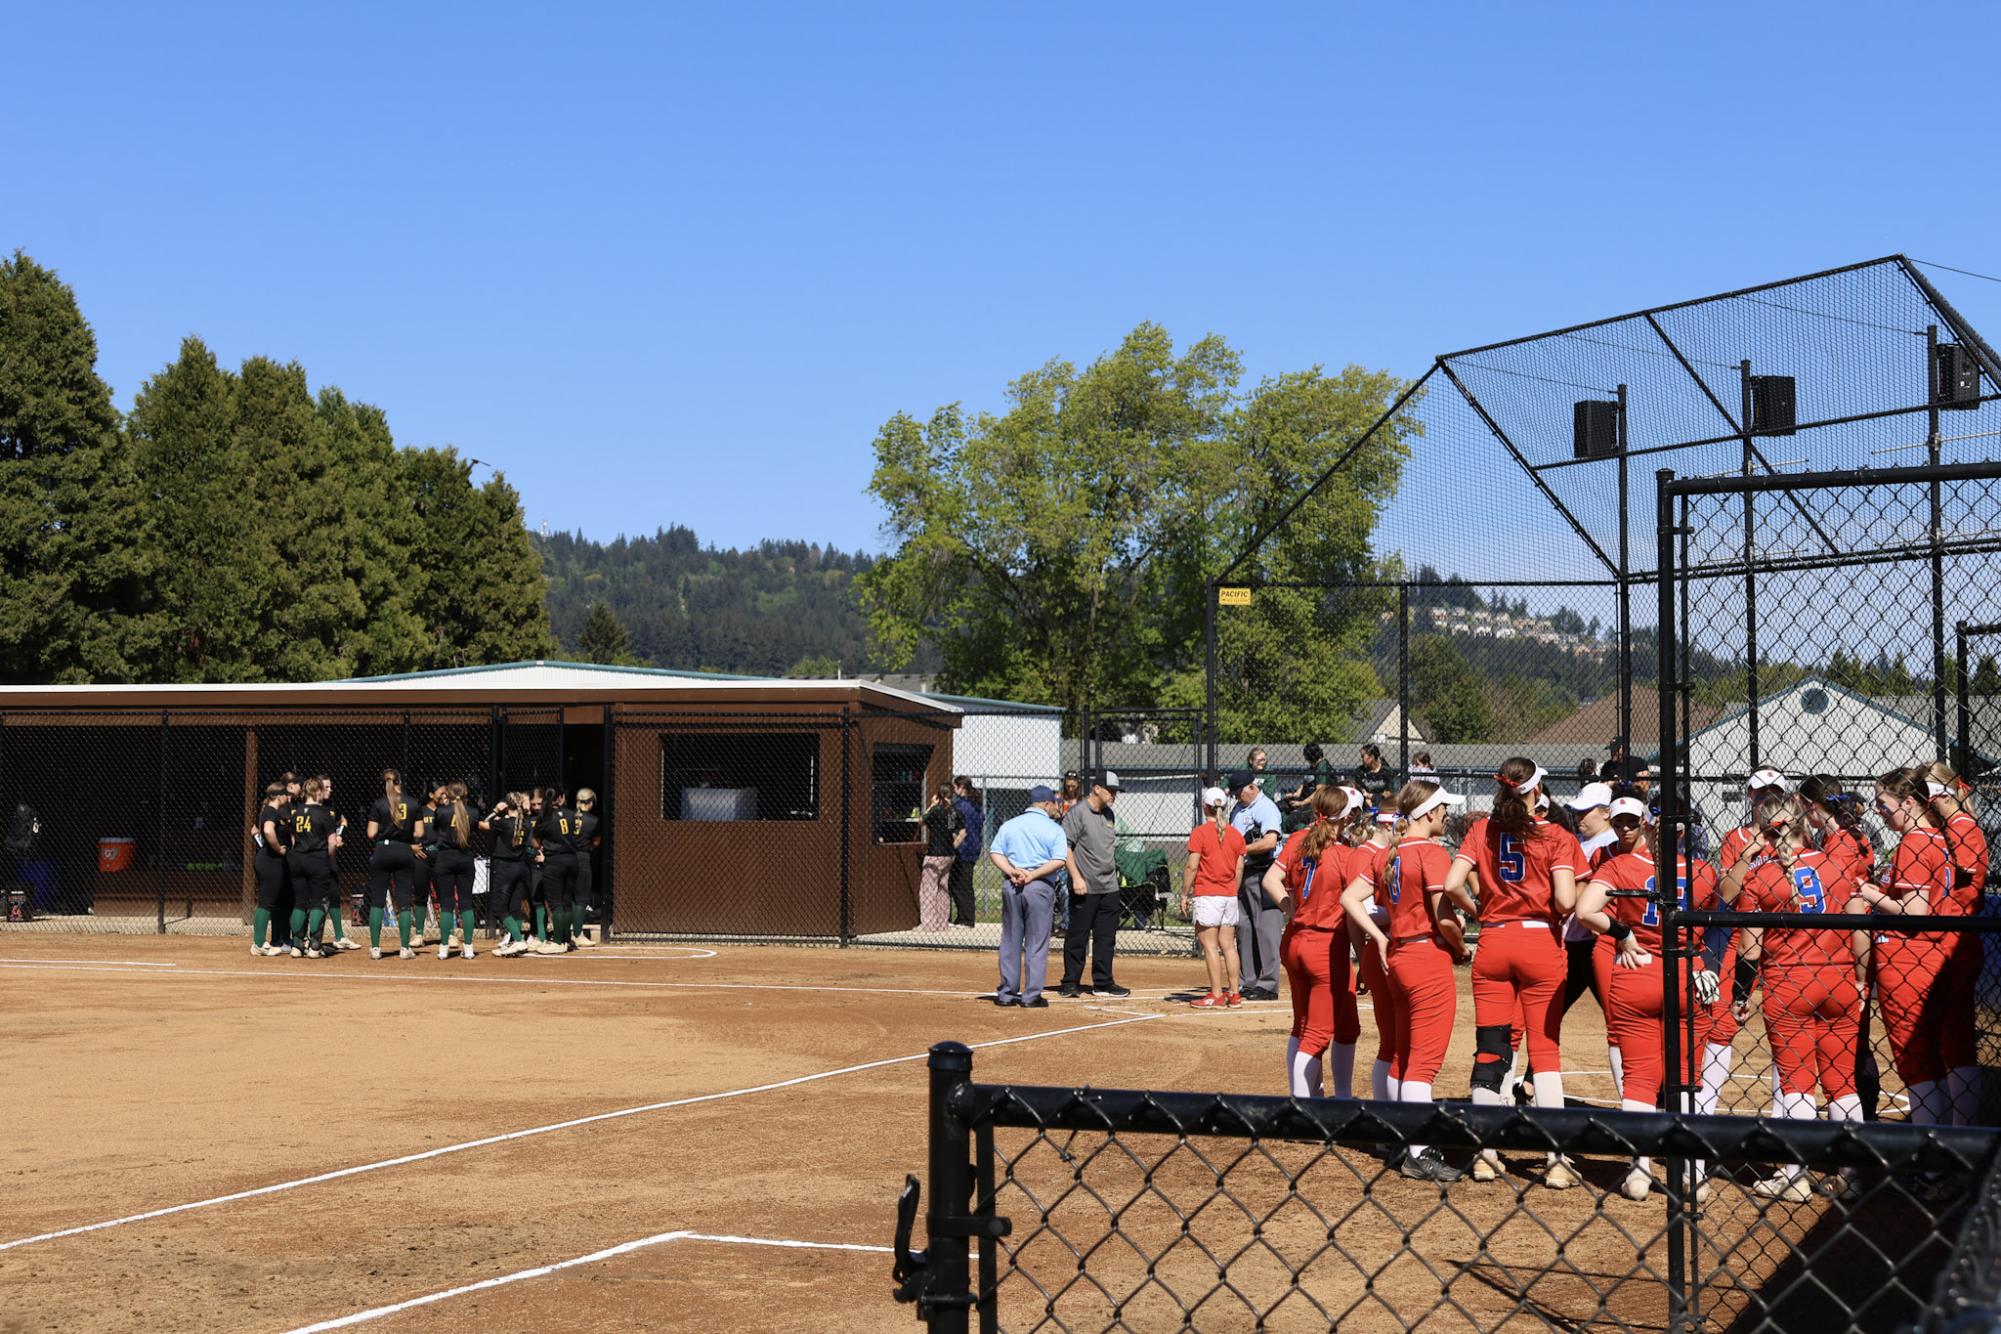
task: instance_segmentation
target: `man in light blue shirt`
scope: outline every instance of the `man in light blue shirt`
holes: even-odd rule
[[[1245,770],[1230,775],[1227,786],[1238,803],[1230,821],[1245,839],[1246,853],[1239,893],[1238,949],[1242,972],[1242,998],[1247,1001],[1274,1001],[1278,999],[1279,948],[1284,925],[1284,911],[1273,905],[1262,890],[1263,875],[1273,862],[1282,837],[1282,817],[1275,803],[1258,788],[1255,773]]]
[[[1048,786],[1037,785],[1029,791],[1029,810],[1003,824],[996,833],[989,859],[1003,875],[999,980],[994,1003],[1001,1007],[1047,1008],[1048,1002],[1041,994],[1045,979],[1053,912],[1057,892],[1051,878],[1066,865],[1069,843],[1054,816],[1060,802]]]

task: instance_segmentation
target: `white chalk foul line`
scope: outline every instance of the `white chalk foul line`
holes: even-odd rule
[[[162,969],[176,969],[182,966],[171,962],[149,962],[143,961],[59,958],[36,958],[7,961],[10,966],[24,966],[90,965],[110,969],[135,968]]]
[[[44,1233],[0,1243],[2,1251],[270,1195],[463,1152],[623,1118],[782,1090],[842,1076],[927,1059],[929,1052],[887,1058],[745,1088],[652,1103],[504,1133],[191,1202]],[[993,1048],[1165,1018],[1165,1014],[1142,1015],[969,1044],[974,1049]]]
[[[885,1246],[817,1242],[671,1231],[623,1243],[583,1256],[536,1267],[297,1328],[289,1334],[317,1334],[373,1321],[393,1314],[599,1262],[655,1246],[677,1242],[697,1242],[793,1249],[881,1254],[890,1253],[891,1248]]]

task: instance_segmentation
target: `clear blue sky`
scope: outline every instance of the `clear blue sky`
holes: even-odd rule
[[[121,404],[195,332],[229,361],[269,353],[385,408],[404,443],[447,443],[505,467],[536,522],[606,538],[679,522],[727,545],[770,535],[876,548],[880,516],[865,495],[873,431],[889,413],[955,400],[995,407],[1007,379],[1056,355],[1086,361],[1143,318],[1231,339],[1256,373],[1354,361],[1415,374],[1436,352],[1892,251],[2001,273],[2000,189],[1982,133],[1977,88],[1992,87],[2001,16],[1983,5],[1893,17],[1866,5],[594,5],[30,5],[11,14],[0,151],[0,247],[25,249],[76,287]],[[2001,286],[1941,276],[1991,340],[2001,329]]]

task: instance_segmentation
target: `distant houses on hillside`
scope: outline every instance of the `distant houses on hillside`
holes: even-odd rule
[[[1420,609],[1416,614],[1422,627],[1424,616],[1430,616],[1428,632],[1475,638],[1532,642],[1566,649],[1578,658],[1601,658],[1611,654],[1615,647],[1612,643],[1585,633],[1561,630],[1554,618],[1515,614],[1505,611],[1456,607],[1440,609]],[[1386,624],[1395,622],[1396,611],[1389,610],[1379,614],[1379,622]]]

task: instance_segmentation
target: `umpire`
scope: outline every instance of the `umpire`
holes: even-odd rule
[[[1065,941],[1061,996],[1079,997],[1087,945],[1091,952],[1094,993],[1099,996],[1126,997],[1132,993],[1114,981],[1113,962],[1121,905],[1119,878],[1116,862],[1117,835],[1113,807],[1120,789],[1118,774],[1107,770],[1093,781],[1087,795],[1066,813],[1061,824],[1068,843],[1068,867],[1070,879],[1069,931]]]
[[[1243,981],[1241,993],[1244,1000],[1275,1001],[1277,997],[1284,912],[1267,898],[1262,889],[1263,874],[1272,864],[1281,838],[1282,818],[1276,804],[1259,789],[1255,773],[1245,770],[1231,774],[1227,783],[1238,804],[1230,821],[1243,837],[1246,847],[1238,893],[1240,918],[1236,929]]]

